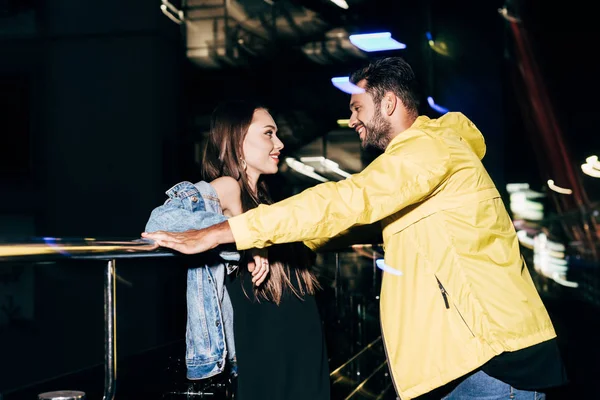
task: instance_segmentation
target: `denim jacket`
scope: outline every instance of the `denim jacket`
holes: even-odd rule
[[[232,251],[222,248],[203,254],[204,265],[189,267],[187,275],[187,316],[186,339],[186,362],[188,379],[203,379],[219,374],[224,370],[226,358],[230,361],[232,375],[237,373],[233,332],[233,311],[230,299],[224,284],[225,274],[234,271],[240,259],[240,255],[232,245]],[[168,198],[164,204],[153,210],[145,228],[147,232],[161,230],[178,232],[193,229],[201,229],[226,220],[222,213],[217,193],[209,183],[202,181],[195,184],[185,181],[177,184],[167,191]]]

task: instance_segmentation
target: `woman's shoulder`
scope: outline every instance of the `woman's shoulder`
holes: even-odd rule
[[[241,189],[239,184],[237,180],[232,177],[228,176],[223,176],[216,179],[210,182],[213,187],[221,199],[232,196],[237,194],[239,196],[241,193]]]
[[[228,176],[223,176],[211,181],[210,184],[216,192],[220,201],[221,205],[224,210],[236,210],[241,202],[241,188],[237,180]]]

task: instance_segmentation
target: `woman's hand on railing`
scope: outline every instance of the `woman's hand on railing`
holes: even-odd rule
[[[159,246],[170,248],[185,254],[192,254],[203,253],[216,247],[220,244],[233,243],[234,241],[233,235],[226,220],[222,223],[216,224],[204,229],[196,230],[190,230],[182,232],[176,232],[158,231],[150,233],[144,231],[141,236],[145,238],[154,240]]]

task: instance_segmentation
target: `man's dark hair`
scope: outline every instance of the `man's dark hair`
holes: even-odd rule
[[[388,57],[372,61],[366,66],[352,73],[350,79],[352,83],[356,84],[362,80],[366,80],[366,91],[373,97],[376,107],[378,107],[386,92],[393,92],[403,103],[409,113],[413,113],[417,117],[420,102],[417,82],[413,71],[411,67],[405,60],[400,57]]]

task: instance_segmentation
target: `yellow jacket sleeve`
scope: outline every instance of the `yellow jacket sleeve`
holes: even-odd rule
[[[450,152],[440,140],[416,130],[407,130],[399,135],[391,142],[386,151],[361,172],[339,182],[328,182],[315,186],[289,198],[271,205],[261,205],[254,209],[230,219],[229,224],[232,230],[238,250],[263,247],[278,243],[303,242],[311,247],[327,238],[332,238],[347,229],[357,225],[373,223],[397,212],[407,206],[425,199],[449,175],[450,161]]]
[[[344,249],[356,244],[371,245],[378,245],[382,243],[382,232],[380,223],[376,222],[376,223],[362,225],[353,227],[340,232],[336,237],[330,238],[320,238],[304,241],[305,245],[314,251],[323,250],[335,250]]]

